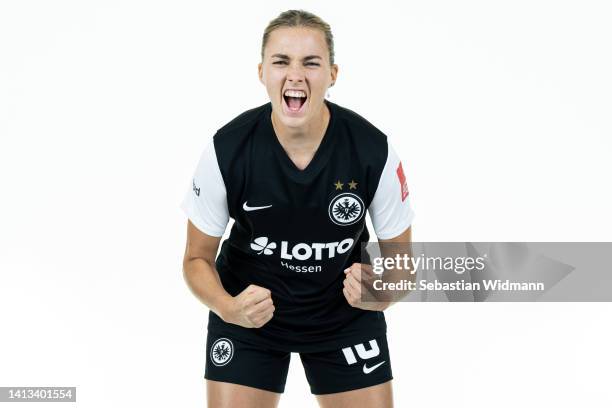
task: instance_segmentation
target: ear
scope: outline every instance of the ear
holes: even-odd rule
[[[259,63],[258,66],[258,74],[259,80],[263,85],[263,74],[262,63]]]
[[[332,87],[335,83],[337,79],[338,70],[338,66],[337,64],[333,64],[331,67],[331,71]]]

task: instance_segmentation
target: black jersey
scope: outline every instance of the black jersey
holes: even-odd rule
[[[325,100],[330,112],[329,124],[314,157],[305,169],[299,170],[287,155],[275,134],[271,121],[271,103],[246,111],[218,130],[201,157],[188,192],[181,206],[194,225],[209,236],[222,236],[230,217],[235,220],[228,239],[223,242],[215,265],[225,290],[234,297],[251,284],[269,289],[275,306],[274,317],[261,328],[245,328],[223,322],[212,310],[209,315],[209,328],[223,329],[243,339],[290,351],[309,351],[337,345],[349,337],[353,342],[360,337],[365,339],[387,330],[383,312],[367,311],[351,307],[343,296],[343,270],[355,262],[360,262],[361,243],[370,239],[364,218],[368,210],[377,236],[381,239],[393,238],[403,232],[411,225],[414,214],[410,206],[406,181],[401,163],[384,134],[355,112]]]

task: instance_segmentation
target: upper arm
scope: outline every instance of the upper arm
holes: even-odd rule
[[[184,263],[196,258],[204,259],[210,263],[214,263],[221,237],[212,236],[202,232],[188,219],[187,226],[187,235],[185,252],[183,262]]]
[[[368,210],[370,215],[375,232],[379,240],[389,240],[396,238],[405,237],[406,234],[410,235],[410,228],[415,214],[412,209],[405,176],[401,161],[397,154],[390,144],[388,144],[388,150],[387,159],[383,170],[374,196]]]
[[[198,163],[189,187],[180,206],[188,217],[187,240],[185,260],[199,257],[214,261],[220,240],[224,233],[229,220],[226,189],[217,160],[213,141],[210,141],[204,150]]]
[[[379,239],[377,240],[381,243],[408,243],[412,242],[411,235],[411,227],[408,227],[407,229],[395,237],[388,239]]]
[[[408,227],[407,229],[397,236],[393,238],[387,239],[379,239],[379,245],[381,256],[385,258],[394,258],[398,255],[405,255],[412,259],[413,253],[411,242],[412,242],[411,233],[411,227]],[[389,243],[391,245],[385,245]]]

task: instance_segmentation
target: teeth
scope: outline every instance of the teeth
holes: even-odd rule
[[[292,90],[289,90],[285,91],[284,95],[290,97],[306,97],[306,93],[302,91]]]

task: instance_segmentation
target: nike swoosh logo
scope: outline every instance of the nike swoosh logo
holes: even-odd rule
[[[250,207],[247,205],[247,201],[245,201],[243,205],[243,209],[248,212],[248,211],[252,211],[256,210],[265,209],[273,206],[271,205],[255,207]]]
[[[372,372],[377,368],[386,362],[387,361],[383,361],[373,366],[368,368],[366,364],[364,362],[363,368],[363,372],[364,374],[368,374]]]

